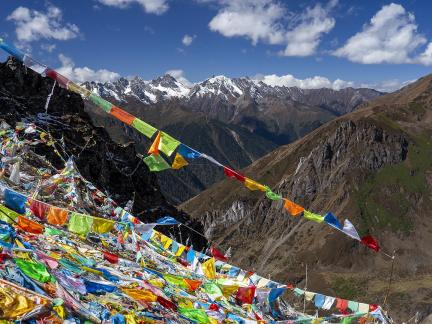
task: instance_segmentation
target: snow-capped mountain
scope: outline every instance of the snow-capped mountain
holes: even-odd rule
[[[88,82],[84,84],[88,89],[108,99],[114,99],[120,102],[128,102],[134,98],[147,105],[174,100],[181,100],[183,104],[191,106],[196,110],[214,114],[218,111],[209,111],[220,105],[234,107],[244,106],[245,101],[251,101],[260,105],[276,100],[293,101],[309,105],[318,106],[331,111],[338,115],[351,111],[361,104],[383,94],[373,89],[359,88],[361,89],[347,88],[339,90],[333,90],[328,88],[316,89],[303,89],[296,87],[272,86],[260,81],[247,78],[229,78],[225,76],[215,76],[190,86],[186,85],[167,74],[150,81],[145,81],[139,77],[127,78],[121,78],[116,81],[104,83]]]

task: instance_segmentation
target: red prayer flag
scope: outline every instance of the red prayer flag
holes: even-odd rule
[[[376,304],[370,304],[369,307],[369,311],[373,311],[377,309],[378,307],[378,305]]]
[[[245,176],[242,175],[226,167],[224,167],[224,172],[227,177],[230,177],[235,178],[240,181],[243,182],[245,182]]]
[[[168,300],[160,296],[157,296],[157,302],[166,308],[176,311],[177,308],[175,304]]]
[[[336,308],[342,313],[344,314],[346,312],[348,305],[348,301],[343,299],[337,298]]]
[[[218,311],[219,311],[219,308],[216,304],[212,303],[209,308],[209,310]]]
[[[104,251],[103,253],[104,257],[104,259],[111,263],[116,264],[117,264],[119,259],[117,255]]]
[[[379,244],[378,243],[375,238],[370,235],[367,235],[361,238],[361,243],[362,243],[368,247],[376,251],[377,252],[379,252],[380,248]]]
[[[224,255],[224,254],[215,248],[216,247],[211,246],[210,249],[210,251],[213,257],[217,260],[225,262],[229,259]]]
[[[42,220],[45,220],[49,208],[48,205],[45,204],[39,201],[32,199],[30,199],[30,205],[29,207],[33,214],[37,217]]]
[[[53,79],[59,83],[59,85],[65,88],[66,88],[66,86],[69,81],[69,79],[55,71],[51,69],[50,69],[46,71],[46,75],[52,79]]]
[[[135,118],[135,117],[124,110],[118,107],[114,106],[112,106],[110,113],[110,114],[130,126]]]
[[[255,286],[252,286],[248,287],[239,287],[237,291],[236,298],[239,303],[244,304],[252,304],[255,294],[256,287]]]

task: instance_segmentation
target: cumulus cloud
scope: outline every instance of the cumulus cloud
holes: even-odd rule
[[[105,5],[119,8],[123,9],[129,7],[131,4],[136,3],[142,6],[145,12],[148,13],[155,14],[159,15],[165,13],[169,8],[167,0],[99,0],[100,3]]]
[[[375,82],[370,83],[366,82],[360,82],[348,81],[340,79],[331,80],[322,76],[314,76],[309,78],[301,79],[296,78],[291,74],[279,76],[274,74],[270,75],[256,75],[253,79],[264,82],[266,85],[274,86],[297,87],[303,89],[312,89],[329,88],[335,90],[340,90],[348,87],[359,88],[369,88],[384,92],[393,92],[415,81],[416,80],[402,81],[396,79],[386,80]]]
[[[54,44],[41,44],[41,49],[46,51],[50,53],[54,51],[56,47],[56,45]]]
[[[286,46],[285,50],[280,52],[281,55],[290,56],[307,56],[315,53],[320,42],[322,35],[329,32],[334,26],[335,22],[334,18],[330,17],[330,11],[337,4],[337,0],[331,0],[325,7],[318,3],[315,6],[306,8],[305,12],[298,14],[290,12],[287,9],[282,3],[274,0],[215,0],[206,2],[214,2],[220,6],[218,13],[209,23],[209,28],[213,31],[218,32],[226,37],[244,37],[250,39],[253,45],[261,42],[273,45],[282,45]],[[286,17],[292,18],[287,20]]]
[[[166,74],[170,75],[180,82],[184,85],[188,87],[194,86],[193,85],[193,83],[188,80],[185,76],[185,74],[183,70],[179,69],[174,69],[166,71]]]
[[[346,81],[339,79],[332,81],[325,77],[320,76],[316,76],[308,78],[302,79],[298,79],[290,74],[280,76],[274,74],[270,75],[259,75],[254,78],[263,82],[268,85],[273,86],[298,87],[304,89],[309,89],[330,88],[335,90],[339,90],[343,88],[349,87],[353,87],[355,85],[354,82]]]
[[[192,36],[187,34],[183,36],[182,41],[183,45],[186,46],[190,46],[196,37],[196,35],[194,35]]]
[[[314,7],[308,8],[306,10],[299,18],[299,24],[292,30],[288,31],[286,35],[287,41],[287,46],[282,54],[286,56],[308,56],[314,54],[320,42],[322,35],[332,30],[335,25],[335,19],[329,16],[329,11],[336,3],[332,2],[325,8],[318,3]]]
[[[430,42],[426,48],[426,50],[422,53],[415,59],[416,63],[419,63],[425,65],[432,65],[432,42]]]
[[[61,63],[61,67],[56,70],[63,75],[78,83],[82,83],[87,81],[106,82],[110,82],[116,80],[121,76],[119,74],[105,69],[96,70],[86,67],[75,67],[75,64],[72,59],[68,57],[63,54],[59,54],[59,59]]]
[[[414,15],[406,11],[404,7],[398,4],[391,3],[382,7],[371,19],[369,23],[364,26],[362,31],[349,38],[347,42],[340,48],[336,50],[333,54],[340,57],[344,57],[351,61],[366,64],[389,63],[412,63],[421,62],[424,64],[430,63],[432,51],[432,47],[429,46],[427,50],[417,58],[413,56],[416,49],[420,46],[426,43],[425,37],[418,33]]]
[[[36,41],[42,39],[67,40],[77,37],[79,33],[79,29],[77,25],[68,23],[63,24],[62,11],[57,7],[49,5],[46,13],[20,6],[13,11],[7,18],[8,21],[12,21],[16,27],[15,31],[18,41],[27,43],[32,41]]]

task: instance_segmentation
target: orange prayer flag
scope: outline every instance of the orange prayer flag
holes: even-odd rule
[[[18,227],[23,231],[35,234],[42,234],[44,231],[44,226],[38,223],[19,215],[18,218]]]
[[[300,214],[300,213],[304,211],[304,208],[287,199],[283,199],[285,200],[284,207],[292,216],[296,216]]]
[[[159,154],[159,148],[161,137],[161,132],[159,131],[155,139],[148,152],[150,154],[155,154],[155,155]]]
[[[111,109],[110,114],[112,115],[121,121],[130,126],[136,117],[130,114],[124,110],[118,107],[114,106]]]
[[[202,282],[198,280],[194,280],[185,278],[183,278],[183,281],[188,285],[190,290],[194,291],[200,286]]]
[[[55,207],[51,207],[48,213],[47,218],[48,223],[54,225],[59,225],[61,226],[65,224],[67,220],[68,212],[67,210]]]

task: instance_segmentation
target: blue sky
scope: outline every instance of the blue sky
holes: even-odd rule
[[[248,76],[262,79],[269,84],[296,85],[306,88],[324,86],[338,88],[350,85],[358,86],[366,85],[381,89],[392,89],[431,72],[432,64],[432,24],[430,18],[432,2],[428,0],[412,0],[393,2],[372,0],[352,1],[209,0],[83,0],[17,1],[7,0],[0,3],[0,34],[5,40],[31,52],[34,57],[77,80],[111,80],[119,76],[138,75],[148,80],[169,72],[181,80],[195,82],[220,74],[232,77]]]

